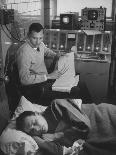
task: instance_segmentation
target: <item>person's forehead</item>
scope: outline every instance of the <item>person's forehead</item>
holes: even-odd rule
[[[26,132],[29,132],[31,127],[33,124],[33,123],[35,120],[36,119],[35,116],[27,116],[24,121],[25,122],[24,129]]]
[[[36,116],[34,115],[30,116],[27,116],[25,119],[25,125],[30,125],[36,118]]]
[[[43,36],[43,30],[42,30],[39,32],[32,31],[31,36],[32,37],[38,38],[42,36]]]
[[[29,120],[27,121],[35,119],[36,116],[34,115],[30,115],[32,116],[28,116],[24,119],[27,120]]]

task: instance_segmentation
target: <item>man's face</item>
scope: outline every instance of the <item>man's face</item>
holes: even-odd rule
[[[31,44],[34,48],[37,48],[43,40],[43,30],[42,30],[39,32],[32,31],[30,35],[29,36],[29,40]]]
[[[36,135],[40,136],[41,134],[46,133],[48,129],[48,125],[46,121],[43,116],[35,114],[36,115],[29,116],[25,118],[25,124],[24,131],[29,134],[32,135]]]

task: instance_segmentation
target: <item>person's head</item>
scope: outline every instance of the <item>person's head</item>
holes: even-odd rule
[[[30,42],[33,47],[37,48],[43,40],[43,34],[44,36],[43,32],[44,30],[43,26],[39,23],[32,23],[29,27],[28,34],[28,38]]]
[[[41,136],[41,134],[46,133],[48,129],[48,125],[44,117],[40,114],[34,113],[36,112],[29,111],[25,111],[18,116],[20,117],[17,117],[16,122],[16,126],[17,130],[23,131],[24,132],[30,135],[36,135]]]

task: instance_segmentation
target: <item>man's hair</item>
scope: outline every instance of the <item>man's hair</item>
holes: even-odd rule
[[[32,23],[29,27],[28,35],[32,33],[32,31],[37,32],[39,32],[44,29],[42,25],[39,23]]]
[[[16,129],[21,131],[26,132],[24,131],[25,123],[25,118],[29,116],[34,116],[35,114],[35,112],[31,111],[25,111],[19,115],[20,116],[16,118]]]

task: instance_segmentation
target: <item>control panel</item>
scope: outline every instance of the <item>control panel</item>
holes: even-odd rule
[[[103,7],[97,8],[89,8],[85,7],[87,8],[82,9],[81,14],[82,22],[81,29],[84,30],[82,29],[89,30],[98,30],[102,31],[105,30],[106,14],[106,8],[101,8]]]
[[[60,29],[71,30],[78,30],[78,23],[79,13],[77,12],[72,13],[74,12],[69,12],[71,13],[66,13],[60,14]]]
[[[86,59],[100,61],[110,61],[111,57],[111,51],[112,35],[111,31],[107,31],[101,32],[97,34],[88,35],[82,30],[68,30],[50,29],[46,29],[44,35],[44,42],[46,46],[57,52],[57,51],[64,52],[70,52],[73,45],[74,46],[76,47],[76,51],[75,52],[77,56],[77,58],[82,59]]]

